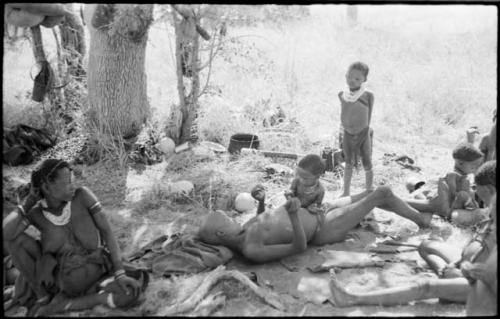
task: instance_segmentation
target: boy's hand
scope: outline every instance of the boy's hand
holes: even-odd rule
[[[315,203],[308,206],[307,209],[310,213],[317,214],[322,213],[323,211],[323,209],[316,203]]]
[[[295,197],[292,197],[288,199],[284,206],[285,206],[285,208],[289,214],[296,213],[297,213],[301,206],[301,203],[299,199]]]

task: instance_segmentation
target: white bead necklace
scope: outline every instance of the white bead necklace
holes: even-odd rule
[[[71,216],[71,201],[67,203],[66,204],[63,209],[62,214],[58,216],[54,214],[47,210],[47,204],[45,199],[43,199],[39,202],[41,202],[42,210],[44,217],[49,220],[52,224],[59,226],[62,226],[68,224],[70,220]]]

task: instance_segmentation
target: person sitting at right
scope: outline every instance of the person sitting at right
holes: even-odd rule
[[[485,157],[485,161],[494,160],[496,160],[496,125],[497,115],[497,111],[495,108],[493,115],[493,124],[491,129],[489,133],[483,136],[479,144],[479,149],[484,153]]]
[[[434,198],[438,195],[431,195],[426,198],[420,197],[418,191],[423,192],[425,188],[421,188],[414,193],[413,198],[405,200],[409,205],[422,212],[433,212],[445,218],[450,218],[453,210],[462,209],[466,209],[470,210],[478,207],[478,203],[474,199],[474,195],[468,179],[468,174],[474,174],[483,162],[483,155],[481,151],[471,143],[461,143],[454,148],[452,153],[454,164],[454,168],[453,172],[449,172],[445,176],[438,179],[438,190],[440,189],[446,193],[447,201],[447,205],[436,207]]]
[[[405,304],[411,301],[438,298],[459,303],[465,303],[471,290],[471,286],[465,276],[473,277],[475,272],[477,277],[486,278],[491,275],[484,276],[478,275],[476,270],[485,268],[482,264],[490,268],[494,267],[490,258],[496,254],[496,238],[497,216],[496,187],[491,187],[496,175],[496,161],[489,161],[482,165],[476,176],[476,182],[478,186],[478,194],[488,205],[491,217],[491,221],[480,236],[476,237],[464,247],[461,254],[456,254],[456,247],[442,246],[440,250],[435,244],[432,248],[428,243],[423,243],[418,251],[422,254],[422,249],[426,249],[428,254],[423,257],[440,278],[427,280],[403,286],[387,288],[369,292],[357,293],[349,292],[343,288],[336,277],[334,272],[331,271],[330,288],[335,306],[342,307],[360,305],[377,305],[388,306]],[[479,308],[467,305],[468,312],[470,308],[483,313],[496,312],[496,288],[494,298],[489,297],[490,303]],[[485,271],[490,274],[494,271],[496,277],[496,268]]]

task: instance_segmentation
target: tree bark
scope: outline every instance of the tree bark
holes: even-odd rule
[[[84,15],[90,32],[90,42],[88,66],[88,94],[89,102],[87,115],[91,123],[95,125],[99,131],[116,137],[120,136],[126,138],[136,136],[140,131],[142,125],[149,115],[149,105],[147,97],[147,88],[145,68],[145,53],[149,27],[152,20],[153,5],[115,4],[111,5],[91,4],[86,6]],[[94,20],[96,12],[105,8],[112,16],[97,16],[101,23],[105,18],[106,27],[99,26]]]

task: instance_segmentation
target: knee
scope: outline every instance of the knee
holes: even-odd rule
[[[428,255],[429,251],[429,247],[431,242],[433,242],[430,240],[425,240],[421,242],[417,249],[417,250],[421,257],[423,257],[423,258]]]
[[[385,198],[390,198],[394,197],[394,195],[392,189],[388,186],[382,185],[384,186],[378,186],[375,191],[378,194],[382,197]]]
[[[18,252],[22,250],[26,250],[26,246],[31,246],[35,240],[29,236],[23,233],[11,240],[7,241],[7,245],[8,249],[11,254]]]
[[[369,171],[372,170],[372,162],[370,158],[365,156],[363,157],[362,158],[362,164],[365,171]]]

